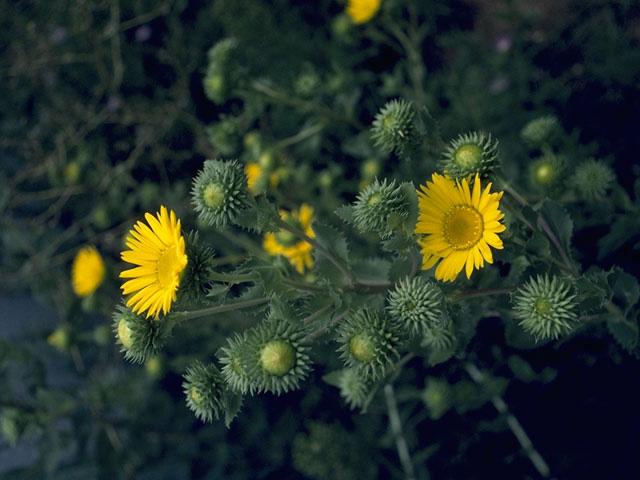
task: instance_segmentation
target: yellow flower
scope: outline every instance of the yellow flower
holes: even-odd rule
[[[146,317],[154,316],[157,320],[161,310],[165,315],[170,311],[171,303],[175,301],[182,273],[186,266],[188,260],[185,251],[185,241],[181,233],[181,224],[173,211],[168,212],[163,205],[155,217],[149,213],[144,214],[148,226],[139,220],[129,234],[125,244],[131,249],[122,252],[121,257],[124,261],[138,266],[120,273],[120,278],[131,278],[121,286],[124,295],[134,294],[128,298],[126,305],[138,314],[146,312]]]
[[[349,0],[346,10],[347,14],[355,24],[360,24],[368,21],[376,14],[380,7],[381,0]]]
[[[72,265],[72,287],[75,293],[79,296],[87,296],[93,293],[100,285],[103,282],[105,274],[105,266],[101,256],[96,248],[87,246],[81,249],[77,254]]]
[[[430,181],[419,190],[419,216],[415,232],[424,235],[419,241],[423,258],[423,269],[429,269],[439,261],[435,274],[436,280],[453,281],[464,267],[468,279],[473,270],[483,267],[485,261],[489,263],[493,262],[490,246],[497,249],[503,249],[503,243],[497,234],[504,231],[506,227],[499,222],[505,215],[499,211],[499,202],[504,192],[490,193],[491,183],[482,191],[480,177],[476,174],[472,193],[466,178],[459,183],[435,173]]]
[[[262,169],[259,164],[255,163],[250,163],[245,166],[245,173],[247,177],[247,181],[249,192],[254,196],[259,194],[264,190],[261,186],[259,180],[261,180],[262,174]]]
[[[292,233],[283,229],[276,233],[266,233],[264,239],[263,246],[268,253],[272,255],[281,255],[285,256],[301,275],[305,269],[313,267],[313,260],[311,254],[312,246],[300,239]],[[313,208],[303,203],[299,210],[295,210],[291,212],[280,210],[280,216],[285,222],[302,231],[309,237],[314,238],[315,235],[311,227],[313,219]]]

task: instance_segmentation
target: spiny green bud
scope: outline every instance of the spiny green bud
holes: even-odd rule
[[[219,121],[206,127],[206,133],[209,140],[214,149],[222,155],[232,155],[237,151],[240,139],[240,135],[236,123],[233,118],[226,115],[221,115]]]
[[[360,375],[367,380],[375,380],[383,376],[386,370],[398,356],[399,333],[398,327],[385,316],[373,311],[366,309],[351,313],[341,324],[338,330],[338,339],[340,346],[338,350],[347,367],[352,368]]]
[[[529,165],[529,182],[532,188],[546,194],[553,193],[557,190],[560,185],[565,172],[565,163],[563,159],[557,156],[549,149],[545,149],[544,154]]]
[[[321,86],[321,80],[312,64],[307,63],[303,66],[302,70],[294,82],[294,91],[302,97],[310,97],[317,94],[318,90]]]
[[[56,349],[61,352],[67,352],[71,342],[71,332],[69,326],[65,325],[58,328],[47,337],[47,343]]]
[[[227,338],[227,345],[220,348],[217,354],[218,359],[223,366],[222,373],[230,389],[237,393],[246,394],[250,387],[250,381],[243,363],[243,358],[248,358],[248,353],[246,350],[247,336],[245,331],[241,334],[236,333],[233,338]]]
[[[604,197],[607,191],[615,180],[615,175],[611,168],[603,162],[594,159],[590,159],[581,163],[576,167],[574,175],[571,178],[569,183],[574,189],[579,197],[589,202],[595,201]]]
[[[425,334],[429,330],[433,328],[439,328],[444,325],[443,312],[443,294],[439,287],[431,282],[424,282],[419,276],[412,279],[407,278],[397,283],[395,290],[391,292],[388,298],[388,312],[401,327],[407,331],[411,337]]]
[[[353,219],[356,226],[363,231],[372,231],[379,234],[381,238],[386,238],[392,235],[394,230],[398,228],[402,222],[408,215],[408,201],[400,186],[396,184],[395,180],[388,184],[385,178],[381,183],[377,179],[359,194],[353,206]]]
[[[474,177],[476,173],[485,178],[491,174],[496,167],[499,153],[497,140],[492,138],[490,134],[486,134],[482,132],[471,132],[459,135],[457,139],[451,141],[444,153],[444,157],[440,162],[441,169],[454,179],[459,180],[470,177]]]
[[[229,97],[234,88],[236,87],[241,74],[237,57],[238,45],[235,39],[228,38],[220,41],[213,46],[208,52],[208,65],[206,75],[203,81],[203,85],[206,96],[215,103],[220,104],[224,103]]]
[[[514,293],[511,300],[517,317],[521,319],[520,324],[524,330],[534,336],[536,340],[556,339],[560,336],[568,333],[574,328],[578,321],[576,296],[567,282],[555,276],[550,279],[548,275],[542,276],[538,274],[536,279],[532,278]]]
[[[379,148],[386,153],[395,152],[398,156],[405,157],[411,153],[416,147],[418,143],[418,139],[416,138],[414,120],[415,114],[415,110],[410,102],[401,99],[387,102],[376,116],[372,125],[371,136],[375,146]]]
[[[191,231],[185,235],[185,250],[188,260],[187,266],[183,272],[179,288],[178,297],[181,302],[192,302],[201,298],[208,292],[210,285],[209,278],[214,269],[214,259],[215,255],[213,249],[202,243],[200,239],[197,231]]]
[[[249,208],[247,180],[243,166],[236,160],[206,160],[202,169],[194,180],[192,190],[192,204],[204,224],[223,228],[234,221],[238,214]]]
[[[448,321],[444,326],[433,326],[425,331],[422,336],[421,346],[430,348],[430,349],[438,351],[445,351],[451,349],[454,345],[456,338],[455,328],[452,322]]]
[[[211,422],[213,418],[219,419],[224,410],[224,392],[226,387],[225,382],[223,377],[213,363],[206,366],[197,360],[195,363],[188,367],[184,376],[185,380],[182,385],[186,400],[187,405],[194,413],[197,418],[204,422]]]
[[[240,362],[248,377],[250,389],[259,393],[267,391],[278,394],[292,390],[297,388],[301,380],[306,378],[311,368],[311,363],[307,353],[308,349],[305,338],[306,332],[302,325],[273,314],[270,317],[246,332],[246,348],[242,348]]]
[[[338,380],[338,386],[340,390],[340,394],[344,399],[352,410],[358,407],[362,407],[369,391],[369,385],[367,381],[353,369],[343,369]]]
[[[126,359],[133,363],[142,363],[147,359],[157,354],[164,344],[170,329],[168,322],[151,319],[136,314],[127,307],[120,305],[113,314],[113,330],[116,336],[117,343],[121,346],[120,352],[124,352]]]
[[[522,129],[520,135],[523,140],[532,147],[539,147],[546,143],[548,143],[559,130],[561,128],[558,120],[555,115],[545,115],[537,118],[529,122]]]
[[[422,399],[429,412],[430,417],[435,420],[441,418],[451,406],[452,395],[451,388],[447,381],[429,377],[426,382],[426,386],[422,393]]]

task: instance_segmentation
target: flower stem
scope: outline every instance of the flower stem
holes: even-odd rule
[[[489,295],[506,294],[511,292],[517,288],[517,286],[510,286],[506,287],[502,287],[484,289],[470,290],[461,292],[450,297],[450,301],[454,303],[464,300],[477,297],[487,296]]]
[[[547,478],[550,474],[550,470],[548,465],[544,459],[536,449],[522,426],[514,415],[508,411],[508,406],[500,395],[495,395],[492,399],[492,403],[496,409],[501,415],[505,415],[508,426],[516,437],[524,452],[528,457],[533,465],[542,477]],[[463,366],[466,371],[473,381],[481,386],[484,384],[485,378],[483,373],[472,363],[467,362]]]
[[[303,319],[303,324],[306,326],[310,324],[314,321],[321,316],[335,304],[333,302],[329,302],[321,308],[312,314]]]
[[[209,280],[235,284],[238,283],[250,282],[259,280],[259,275],[255,273],[245,274],[237,274],[214,272],[209,272]]]
[[[384,386],[384,390],[390,426],[395,440],[398,456],[407,480],[413,480],[416,478],[407,443],[402,430],[402,424],[398,410],[393,387],[390,383]]]
[[[186,312],[176,312],[171,314],[171,318],[176,322],[195,319],[220,313],[263,304],[267,303],[271,300],[266,297],[234,302],[232,303]]]
[[[351,275],[345,267],[327,250],[303,232],[287,223],[278,216],[274,216],[274,221],[278,227],[288,231],[309,244],[317,250],[321,254],[327,258],[343,275],[350,285],[353,284],[353,279]]]

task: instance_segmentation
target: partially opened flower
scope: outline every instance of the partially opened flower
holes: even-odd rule
[[[313,265],[313,261],[311,253],[312,246],[288,230],[282,229],[278,232],[265,234],[263,245],[266,251],[272,255],[280,255],[285,256],[300,274],[304,273],[305,269],[310,269]],[[308,205],[304,204],[299,209],[289,212],[282,210],[280,212],[280,217],[287,223],[298,230],[305,233],[308,237],[313,238],[315,235],[311,227],[313,220],[313,208]]]
[[[103,281],[105,276],[105,266],[101,256],[95,247],[89,246],[83,248],[79,251],[74,259],[72,266],[72,277],[71,281],[74,292],[79,296],[87,296],[93,293],[100,285]]]
[[[188,261],[185,251],[185,240],[181,233],[181,225],[174,212],[162,207],[155,217],[149,213],[144,214],[148,225],[138,220],[125,243],[130,250],[122,251],[121,258],[137,267],[121,272],[120,277],[130,279],[121,286],[124,295],[131,295],[125,304],[138,314],[146,313],[146,318],[153,316],[157,319],[161,311],[166,314],[170,311],[171,305],[175,300],[181,277]]]
[[[349,0],[346,10],[347,14],[355,24],[360,24],[369,21],[378,11],[382,0]]]
[[[419,241],[423,258],[423,269],[429,269],[438,263],[435,278],[444,281],[454,281],[464,267],[468,279],[473,270],[483,267],[485,262],[493,263],[491,248],[502,249],[504,244],[497,234],[507,229],[500,221],[505,215],[499,211],[499,202],[504,192],[490,193],[491,183],[482,191],[480,176],[476,174],[471,192],[467,178],[457,183],[447,177],[434,173],[431,180],[418,191],[419,199],[419,216],[415,232],[422,236]]]

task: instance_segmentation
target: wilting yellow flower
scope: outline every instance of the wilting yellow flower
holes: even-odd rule
[[[305,268],[311,268],[313,265],[313,260],[311,254],[312,246],[299,238],[287,230],[282,229],[278,232],[265,234],[263,246],[268,253],[272,255],[282,255],[286,257],[299,273],[304,273]],[[282,210],[280,212],[280,217],[286,222],[304,233],[313,239],[315,235],[311,227],[313,219],[313,208],[303,203],[299,209],[289,212]]]
[[[154,316],[157,320],[161,310],[165,315],[170,311],[171,303],[175,301],[182,273],[188,261],[185,251],[185,241],[181,233],[181,224],[173,211],[168,212],[163,205],[155,217],[149,213],[144,214],[148,225],[139,220],[129,234],[125,244],[131,249],[121,252],[121,259],[138,266],[120,273],[120,278],[131,278],[121,286],[124,295],[132,294],[125,304],[138,314],[146,312],[146,317]]]
[[[103,281],[105,276],[105,266],[101,256],[95,247],[88,246],[83,248],[79,251],[74,259],[72,266],[72,277],[71,281],[74,292],[79,296],[87,296],[94,292],[100,285]]]
[[[419,199],[419,216],[415,231],[420,235],[426,235],[419,240],[423,257],[423,269],[429,269],[439,261],[435,274],[436,280],[453,281],[464,267],[468,279],[474,268],[478,269],[484,266],[484,262],[493,263],[490,246],[497,249],[503,249],[503,244],[497,233],[503,232],[507,228],[500,221],[505,215],[499,211],[499,202],[504,192],[490,193],[491,183],[482,191],[480,177],[476,175],[471,193],[467,178],[457,183],[447,177],[434,173],[431,181],[421,187],[422,191],[418,191]]]
[[[368,21],[376,14],[380,7],[381,0],[349,0],[346,10],[347,14],[355,24],[360,24]]]

